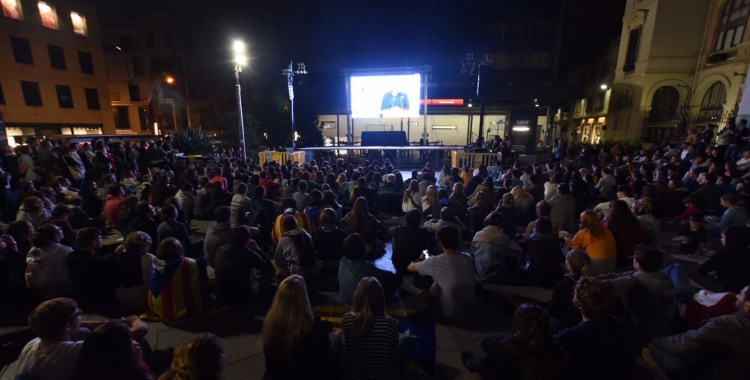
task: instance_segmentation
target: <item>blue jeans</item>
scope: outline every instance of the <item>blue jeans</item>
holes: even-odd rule
[[[691,286],[687,272],[680,264],[674,263],[662,269],[662,272],[669,275],[674,283],[675,287],[675,298],[678,311],[688,302],[693,299],[693,297],[698,290]]]

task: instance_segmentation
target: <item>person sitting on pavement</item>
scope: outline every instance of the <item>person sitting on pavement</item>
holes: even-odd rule
[[[157,234],[159,224],[155,220],[157,213],[153,206],[148,202],[141,202],[136,207],[137,215],[133,218],[124,231],[120,231],[123,237],[126,238],[135,232],[140,231],[145,233],[150,237],[151,241],[158,241]]]
[[[385,253],[385,244],[378,238],[382,228],[382,223],[369,212],[368,201],[364,198],[360,197],[355,200],[351,210],[338,224],[344,227],[347,233],[358,233],[365,242],[368,255],[371,257],[379,256]]]
[[[713,277],[728,290],[737,293],[741,290],[744,285],[750,283],[750,240],[750,227],[731,226],[722,232],[721,240],[723,248],[718,250],[709,260],[698,267],[698,272]]]
[[[707,232],[713,235],[720,235],[722,231],[731,226],[745,226],[750,219],[747,211],[739,206],[739,197],[734,194],[728,194],[721,197],[721,206],[726,209],[719,220],[709,216],[705,220],[709,223],[706,227]]]
[[[310,198],[307,206],[304,211],[310,221],[311,221],[313,228],[317,227],[319,224],[319,218],[321,211],[327,206],[323,201],[323,196],[321,190],[312,190],[310,193]]]
[[[430,296],[438,296],[438,301],[434,305],[435,316],[451,319],[459,318],[474,302],[474,288],[475,280],[473,260],[468,253],[460,251],[460,233],[453,225],[446,225],[437,230],[436,237],[444,254],[427,258],[420,261],[411,263],[406,269],[410,272],[417,273],[422,276],[430,276],[434,282],[425,288],[430,289]]]
[[[89,227],[79,231],[76,236],[77,248],[66,257],[66,263],[71,281],[75,289],[74,298],[78,304],[87,309],[109,316],[117,308],[117,301],[115,295],[115,290],[118,286],[117,281],[117,270],[113,262],[105,259],[97,255],[97,251],[102,248],[102,242],[101,231],[95,228]]]
[[[535,379],[560,380],[568,378],[568,360],[564,351],[552,337],[548,317],[540,306],[529,303],[524,303],[516,309],[513,319],[513,332],[494,337],[485,338],[482,342],[481,346],[484,352],[476,354],[470,351],[461,352],[461,361],[474,378],[489,379]]]
[[[205,258],[192,259],[185,256],[181,242],[172,236],[161,241],[150,271],[148,298],[149,311],[145,314],[147,319],[157,321],[169,321],[192,316],[202,311],[201,287],[207,283],[208,279]]]
[[[67,298],[55,298],[39,304],[29,316],[29,326],[32,332],[39,337],[31,340],[23,349],[16,363],[15,378],[22,375],[26,378],[51,379],[70,379],[75,365],[83,347],[84,343],[81,339],[88,331],[104,324],[104,321],[82,321],[83,313],[74,300]],[[131,316],[121,320],[129,327],[131,339],[137,340],[145,336],[149,327],[137,317]]]
[[[643,229],[646,235],[646,239],[645,244],[650,247],[658,249],[661,247],[661,222],[652,213],[652,203],[651,199],[647,197],[643,197],[633,204],[632,209]]]
[[[347,236],[344,240],[342,246],[343,257],[338,267],[339,293],[341,301],[347,304],[351,304],[354,298],[355,292],[361,279],[367,277],[374,277],[378,279],[383,288],[383,290],[387,296],[392,296],[400,286],[402,282],[400,277],[393,273],[379,268],[371,261],[366,259],[364,253],[364,242],[358,234],[354,233]]]
[[[600,224],[610,230],[615,239],[618,260],[625,262],[633,257],[636,247],[646,243],[646,233],[637,218],[632,212],[629,204],[621,199],[614,201],[610,212]]]
[[[566,237],[566,244],[569,248],[576,249],[582,249],[588,254],[591,259],[592,274],[601,274],[613,272],[617,265],[617,258],[616,241],[611,231],[607,228],[601,225],[596,214],[592,211],[584,211],[580,217],[580,221],[579,232],[572,238]]]
[[[45,224],[38,228],[31,238],[32,246],[26,258],[27,267],[25,275],[27,286],[45,298],[73,295],[75,290],[70,278],[66,260],[73,248],[58,243],[63,237],[63,231],[54,224]]]
[[[71,379],[100,379],[123,380],[151,380],[155,378],[143,358],[143,352],[139,342],[134,340],[129,326],[120,321],[109,321],[98,327],[86,336],[73,369]]]
[[[117,282],[119,286],[115,291],[119,304],[132,313],[140,313],[147,310],[147,306],[151,266],[155,257],[149,253],[152,243],[150,236],[146,232],[136,231],[126,237],[122,246],[118,247],[117,251],[104,258],[114,262],[117,270]]]
[[[254,298],[254,294],[265,294],[271,284],[267,283],[272,279],[274,272],[272,263],[265,255],[251,237],[252,232],[249,226],[240,225],[235,227],[231,232],[231,242],[218,248],[215,259],[215,294],[218,300],[229,306],[248,306]]]
[[[230,208],[226,206],[218,207],[214,212],[214,217],[215,221],[208,225],[204,240],[204,252],[207,258],[208,263],[211,267],[215,267],[215,259],[218,248],[230,243],[232,240],[231,236],[234,226],[231,222],[232,213]]]
[[[312,225],[306,214],[299,209],[296,208],[297,202],[294,198],[287,198],[282,201],[282,206],[283,212],[275,220],[272,231],[272,240],[274,245],[278,245],[280,240],[287,231],[284,227],[283,219],[287,216],[294,216],[297,222],[297,226],[305,230],[309,233],[312,232]]]
[[[568,252],[565,261],[565,265],[567,272],[554,288],[551,299],[547,305],[547,312],[550,318],[553,331],[560,331],[567,328],[572,327],[581,322],[582,318],[579,309],[572,302],[574,294],[574,288],[579,279],[590,275],[591,269],[591,260],[584,250],[574,249]]]
[[[253,218],[253,215],[247,215],[251,209],[252,201],[246,196],[247,190],[247,185],[241,182],[236,188],[235,194],[232,198],[231,202],[232,220],[233,224],[244,224],[249,223],[249,218]]]
[[[492,212],[484,218],[484,228],[475,235],[472,241],[471,248],[474,260],[474,264],[477,278],[483,283],[498,284],[517,284],[519,280],[515,269],[517,260],[516,254],[520,252],[521,248],[503,232],[504,222],[503,215],[497,212]]]
[[[424,250],[429,250],[433,248],[434,232],[420,226],[421,222],[421,211],[417,208],[413,208],[405,215],[405,224],[401,226],[392,226],[388,233],[392,238],[392,251],[391,260],[397,273],[403,274],[407,272],[407,268],[410,263],[418,259]]]
[[[459,235],[459,242],[463,242],[463,232],[464,228],[463,224],[456,216],[455,210],[449,207],[443,207],[440,212],[440,219],[434,218],[425,222],[424,227],[432,231],[436,231],[445,226],[453,226],[458,231]]]
[[[598,279],[591,277],[579,279],[575,286],[573,304],[580,309],[582,321],[575,326],[559,332],[556,337],[558,341],[570,357],[571,378],[586,380],[591,379],[600,379],[605,373],[608,379],[629,379],[634,362],[629,350],[629,341],[627,331],[623,322],[612,315],[614,304],[614,298],[610,287]]]
[[[570,189],[569,185],[565,183],[562,183],[557,186],[556,195],[554,195],[547,201],[550,206],[550,220],[554,221],[558,221],[560,230],[566,231],[572,233],[575,229],[576,201],[575,197],[570,194]]]
[[[553,232],[553,225],[551,220],[546,217],[540,217],[535,223],[534,231],[528,237],[521,240],[519,244],[525,253],[525,260],[521,265],[522,283],[529,286],[546,287],[552,286],[562,279],[563,273],[561,265],[564,260],[560,247],[559,234]]]
[[[492,212],[492,208],[488,206],[487,197],[485,193],[479,190],[475,195],[473,206],[467,209],[467,223],[468,235],[472,237],[477,233],[482,230],[485,226],[484,222],[487,216]]]
[[[664,336],[659,337],[650,342],[648,349],[644,349],[640,352],[647,364],[662,374],[671,378],[687,378],[689,373],[690,378],[708,378],[727,379],[737,377],[739,373],[745,373],[749,370],[747,358],[750,353],[750,286],[745,286],[737,296],[736,305],[736,310],[734,314],[716,317],[709,320],[697,329],[688,331],[678,335]]]
[[[158,379],[163,380],[185,380],[190,379],[213,380],[222,380],[226,357],[221,341],[216,335],[207,332],[203,332],[177,348],[175,352],[173,360],[169,369]]]
[[[319,226],[312,232],[312,239],[317,256],[317,258],[323,266],[333,266],[337,267],[342,256],[341,246],[347,235],[342,229],[338,227],[338,220],[335,211],[331,208],[326,208],[320,213]]]
[[[274,262],[279,269],[288,274],[294,274],[302,276],[308,281],[312,280],[320,271],[320,267],[314,254],[310,258],[310,247],[314,252],[314,248],[311,236],[305,229],[298,227],[296,217],[291,215],[285,215],[283,221],[283,228],[285,232],[279,241],[274,254]]]

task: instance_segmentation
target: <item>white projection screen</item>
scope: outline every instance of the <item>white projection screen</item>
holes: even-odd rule
[[[404,117],[419,118],[421,74],[382,75],[360,76],[350,76],[351,109],[353,118],[399,118]]]

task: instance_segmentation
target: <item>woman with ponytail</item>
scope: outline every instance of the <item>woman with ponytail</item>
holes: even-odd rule
[[[348,313],[344,314],[342,319],[343,339],[343,352],[341,358],[341,370],[343,379],[359,379],[384,380],[397,379],[412,357],[416,348],[416,337],[410,336],[403,338],[399,343],[398,334],[398,321],[385,314],[385,296],[380,283],[375,277],[364,277],[360,281],[354,297],[352,310]]]
[[[204,332],[179,347],[175,353],[170,369],[163,375],[158,380],[221,380],[224,367],[225,354],[220,339],[215,335],[210,333]]]
[[[591,273],[591,259],[585,251],[579,249],[575,249],[568,252],[565,260],[565,264],[568,273],[563,278],[554,288],[551,301],[547,304],[547,311],[550,317],[554,332],[577,325],[582,320],[580,310],[573,305],[573,300],[574,290],[577,282],[580,278],[589,276]]]

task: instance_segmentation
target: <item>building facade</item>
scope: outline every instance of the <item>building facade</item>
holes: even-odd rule
[[[98,18],[94,8],[74,1],[60,0],[39,1],[31,0],[0,0],[3,13],[0,17],[0,110],[3,115],[11,145],[22,143],[25,137],[61,135],[112,134],[115,130],[114,120],[108,106],[110,102],[107,76],[101,44]]]
[[[202,61],[194,57],[195,51],[194,46],[199,42],[201,33],[198,29],[167,13],[159,12],[129,20],[108,19],[103,28],[103,39],[106,64],[110,82],[110,94],[112,111],[118,132],[143,133],[159,134],[193,125],[200,125],[199,117],[191,109],[191,92],[198,82],[195,73],[195,65]]]
[[[604,139],[612,141],[640,141],[648,143],[665,139],[678,140],[693,128],[702,129],[707,123],[722,127],[728,119],[736,116],[750,58],[747,24],[750,17],[750,0],[628,0],[623,20],[623,26],[612,88],[612,98],[608,112],[610,128],[604,134]]]

